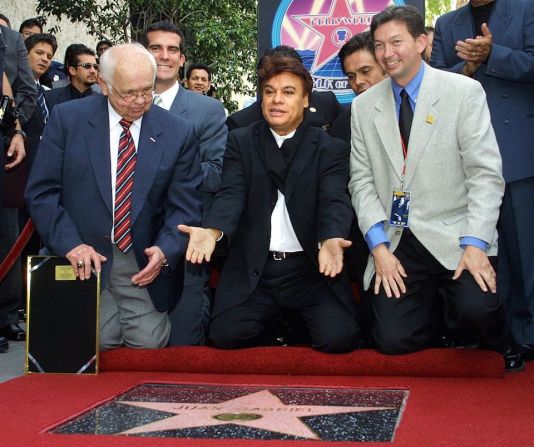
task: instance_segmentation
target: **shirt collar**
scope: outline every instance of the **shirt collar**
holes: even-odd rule
[[[117,113],[108,100],[109,129],[110,128],[111,129],[115,126],[119,125],[120,127],[120,122],[123,118]],[[142,116],[141,117],[134,121],[133,120],[132,126],[136,126],[140,129],[141,128]]]
[[[291,138],[295,135],[296,131],[296,129],[286,135],[282,136],[278,135],[271,127],[270,130],[274,137],[279,148],[280,147],[281,147],[284,141]]]
[[[163,103],[163,105],[165,109],[169,110],[179,90],[180,86],[179,82],[177,81],[176,80],[175,84],[163,92],[158,94],[160,97]]]
[[[400,86],[392,79],[391,83],[396,103],[400,103],[400,92],[404,89],[408,94],[412,101],[415,103],[417,102],[417,98],[421,83],[424,75],[426,63],[423,60],[417,73],[409,82],[405,87]]]

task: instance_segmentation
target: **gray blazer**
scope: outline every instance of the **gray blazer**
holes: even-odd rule
[[[171,106],[170,111],[179,115],[193,123],[199,146],[199,152],[203,177],[202,193],[205,214],[211,203],[214,195],[221,187],[221,179],[223,159],[227,138],[226,116],[222,103],[215,99],[192,92],[181,86]]]
[[[496,226],[504,188],[501,158],[491,122],[484,91],[479,83],[467,77],[434,69],[426,66],[415,109],[408,151],[405,185],[404,189],[411,192],[409,225],[412,232],[431,254],[447,269],[455,271],[463,252],[458,239],[464,236],[476,237],[490,244],[488,255],[495,255],[497,250]],[[403,232],[388,224],[391,211],[392,191],[400,187],[403,154],[391,83],[389,77],[357,97],[352,104],[351,130],[352,134],[350,192],[361,230],[364,235],[376,222],[385,221],[385,229],[391,242],[390,250],[395,251]],[[370,255],[363,283],[367,289],[374,274],[374,262]]]
[[[37,89],[28,60],[28,54],[21,34],[4,26],[0,25],[0,30],[4,42],[6,46],[4,55],[5,61],[5,72],[13,90],[16,104],[21,106],[21,112],[20,119],[21,124],[26,123],[32,115],[36,105]]]

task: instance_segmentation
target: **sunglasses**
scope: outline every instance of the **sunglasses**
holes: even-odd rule
[[[90,70],[88,69],[92,68],[96,70],[99,70],[99,65],[97,64],[86,63],[82,63],[75,66],[77,67],[81,66],[82,67],[85,69]]]

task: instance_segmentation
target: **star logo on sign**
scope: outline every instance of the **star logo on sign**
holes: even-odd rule
[[[332,0],[328,14],[298,15],[291,16],[296,20],[313,32],[319,37],[320,41],[311,69],[312,73],[322,67],[337,55],[340,49],[352,36],[368,29],[374,13],[353,13],[348,0]],[[361,2],[357,2],[359,5],[358,9],[363,9]]]
[[[154,422],[129,429],[117,434],[129,435],[169,430],[174,430],[231,424],[275,432],[302,438],[317,440],[321,439],[300,418],[308,416],[314,416],[375,411],[395,409],[394,407],[336,406],[306,405],[286,405],[268,390],[264,390],[219,403],[212,404],[200,403],[176,403],[154,402],[120,401],[121,404],[171,413],[176,415]]]

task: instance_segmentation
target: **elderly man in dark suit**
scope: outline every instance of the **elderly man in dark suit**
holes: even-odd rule
[[[471,0],[468,4],[439,18],[436,24],[431,63],[434,67],[464,74],[480,82],[485,92],[503,163],[503,174],[506,184],[498,225],[499,237],[498,286],[505,303],[507,318],[513,333],[527,359],[534,359],[534,237],[531,228],[534,217],[534,159],[533,152],[534,130],[534,3],[530,0]]]
[[[53,254],[64,256],[70,261],[77,276],[83,280],[89,277],[92,268],[102,272],[102,292],[100,306],[100,341],[102,350],[123,345],[140,348],[157,348],[166,346],[171,331],[167,312],[173,308],[179,298],[183,273],[183,257],[188,239],[175,231],[176,225],[185,221],[197,226],[201,217],[200,185],[202,180],[196,138],[192,124],[158,107],[151,107],[156,65],[152,55],[138,44],[117,45],[104,53],[101,59],[100,85],[105,95],[95,95],[79,101],[71,101],[55,107],[47,124],[26,191],[28,208],[46,248]]]
[[[308,106],[312,83],[311,77],[302,64],[291,58],[266,56],[258,74],[262,96],[262,109],[265,120],[230,133],[223,167],[223,184],[205,220],[205,228],[193,228],[183,225],[178,229],[191,235],[186,258],[194,263],[209,259],[218,240],[229,243],[229,251],[216,294],[209,335],[215,345],[224,348],[239,348],[261,344],[264,331],[279,312],[287,309],[296,310],[303,320],[313,348],[326,352],[348,352],[356,347],[359,336],[355,305],[347,278],[343,271],[343,250],[351,244],[347,239],[352,216],[347,188],[349,147],[341,140],[333,139],[320,129],[309,125],[304,119],[304,109]]]

